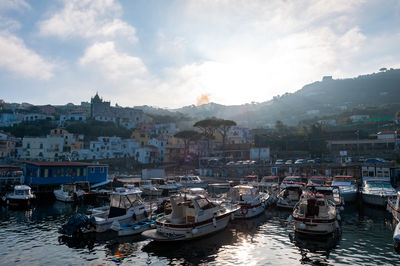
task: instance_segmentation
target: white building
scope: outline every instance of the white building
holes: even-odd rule
[[[232,127],[231,127],[227,135],[227,144],[239,144],[248,143],[250,138],[250,136],[249,129],[244,127],[234,126]]]
[[[34,113],[29,113],[31,114],[25,114],[23,117],[23,121],[29,121],[46,120],[54,120],[55,118],[55,117],[51,115],[47,115]]]
[[[86,115],[82,114],[77,114],[73,113],[73,114],[64,115],[60,115],[60,119],[59,122],[62,123],[66,121],[86,121]]]
[[[135,157],[137,161],[143,164],[147,164],[152,163],[156,161],[155,156],[155,148],[147,146],[146,146],[144,147],[143,147],[136,149],[135,153]]]
[[[97,159],[109,159],[114,158],[135,157],[135,150],[139,147],[139,143],[132,139],[127,139],[123,140],[119,137],[98,137],[98,141],[90,141],[90,150],[92,153],[92,158],[93,156]]]
[[[165,157],[165,148],[167,144],[167,140],[160,138],[153,138],[148,141],[148,145],[154,146],[157,150],[158,152],[158,156],[157,156],[159,161],[163,162]]]
[[[264,161],[269,161],[270,159],[270,148],[268,147],[261,147],[257,148],[255,147],[250,149],[250,160],[254,160],[259,161],[263,160]]]
[[[67,155],[63,152],[64,146],[64,138],[62,137],[49,135],[45,137],[24,137],[22,141],[22,150],[21,159],[30,160],[39,160],[52,161],[56,161],[60,159],[64,159],[65,155]]]
[[[348,118],[350,118],[352,122],[357,122],[363,120],[369,119],[371,117],[368,115],[353,115]]]
[[[0,114],[0,126],[3,127],[13,126],[22,122],[22,118],[13,113],[4,113]]]

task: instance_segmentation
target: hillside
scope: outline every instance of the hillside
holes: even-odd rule
[[[287,124],[296,125],[300,121],[317,117],[330,116],[355,109],[360,110],[364,108],[378,107],[382,105],[400,103],[400,69],[392,69],[387,71],[345,79],[326,79],[306,85],[301,89],[294,93],[287,93],[281,96],[278,96],[268,102],[228,106],[212,103],[199,106],[192,105],[173,110],[169,110],[191,117],[200,119],[213,116],[226,119],[232,119],[245,126],[254,127],[273,125],[275,121],[280,120]]]

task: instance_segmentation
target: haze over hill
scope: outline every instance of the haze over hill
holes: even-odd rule
[[[376,107],[382,105],[400,103],[400,69],[390,69],[376,73],[345,79],[333,79],[330,77],[326,77],[322,80],[306,85],[301,89],[294,93],[289,93],[279,96],[275,96],[272,100],[260,103],[249,103],[241,105],[234,105],[228,106],[215,103],[209,103],[198,106],[192,105],[170,110],[152,108],[147,106],[138,107],[149,113],[154,113],[168,115],[179,113],[195,118],[215,117],[234,120],[240,124],[245,126],[254,127],[273,125],[278,119],[285,123],[294,125],[303,120],[318,117],[337,114],[341,112],[355,108]]]

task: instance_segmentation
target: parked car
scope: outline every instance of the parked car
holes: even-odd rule
[[[313,159],[311,159],[307,160],[308,165],[309,164],[313,164],[317,162]]]
[[[278,159],[275,161],[275,165],[280,165],[284,164],[284,161],[282,159]]]
[[[284,163],[287,165],[293,164],[293,161],[292,160],[288,160]]]
[[[305,162],[305,160],[303,159],[297,159],[295,162],[295,164],[304,164]]]

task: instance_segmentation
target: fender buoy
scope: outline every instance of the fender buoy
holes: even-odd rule
[[[240,212],[242,216],[244,216],[248,214],[248,207],[244,206],[243,208],[242,206]]]

